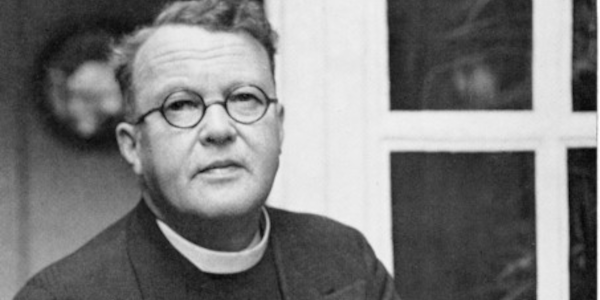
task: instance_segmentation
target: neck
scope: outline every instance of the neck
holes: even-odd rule
[[[200,246],[217,251],[240,251],[248,247],[251,243],[259,230],[261,212],[260,209],[248,215],[237,217],[229,217],[221,219],[202,220],[198,220],[192,216],[190,220],[182,222],[182,218],[178,218],[179,222],[171,222],[167,223],[182,236],[192,242]]]
[[[151,201],[145,200],[152,212],[162,221],[167,224],[180,235],[191,242],[197,245],[211,250],[232,252],[241,251],[249,246],[260,229],[260,220],[262,212],[260,207],[253,211],[244,215],[238,216],[230,216],[214,218],[204,218],[197,215],[190,214],[166,213],[162,210],[158,209]]]

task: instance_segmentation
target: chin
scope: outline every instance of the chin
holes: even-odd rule
[[[253,201],[246,200],[240,201],[240,197],[233,198],[221,197],[213,198],[211,197],[202,201],[201,203],[196,203],[187,209],[188,213],[199,217],[208,219],[229,218],[233,218],[246,216],[260,210],[265,201],[261,201],[257,200]]]

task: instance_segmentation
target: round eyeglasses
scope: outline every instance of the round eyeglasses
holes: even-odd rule
[[[238,123],[247,124],[253,123],[261,119],[266,113],[270,104],[278,101],[277,99],[269,98],[262,89],[256,86],[250,85],[239,87],[233,90],[226,96],[224,101],[216,102],[206,106],[203,98],[197,93],[187,90],[182,90],[174,92],[166,97],[161,106],[151,109],[139,117],[133,124],[137,125],[143,122],[147,116],[157,111],[159,111],[167,122],[172,126],[179,128],[191,128],[199,124],[205,114],[208,106],[215,104],[222,105],[229,116]]]

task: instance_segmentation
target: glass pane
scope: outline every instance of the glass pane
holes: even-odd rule
[[[398,1],[388,0],[389,47],[391,90],[391,110],[531,110],[531,60],[532,4],[530,0],[410,0]]]
[[[597,299],[596,295],[597,247],[597,171],[596,148],[592,149],[571,149],[568,153],[569,181],[569,205],[570,227],[570,260],[571,300],[588,300]]]
[[[572,89],[573,95],[573,111],[596,111],[597,107],[597,83],[596,79],[597,75],[597,21],[596,0],[574,0],[573,46],[573,85]]]
[[[396,286],[402,299],[415,299],[444,300],[450,299],[465,300],[499,299],[528,300],[536,298],[535,220],[534,179],[534,154],[530,152],[482,153],[405,153],[397,152],[391,154],[392,185],[393,237]]]

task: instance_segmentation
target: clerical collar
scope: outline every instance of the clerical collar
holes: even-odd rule
[[[270,218],[264,206],[262,210],[264,218],[264,229],[261,237],[260,229],[256,234],[250,245],[244,250],[237,252],[214,251],[197,245],[184,238],[159,219],[156,219],[159,228],[169,242],[173,247],[193,264],[203,272],[215,274],[231,274],[243,272],[255,266],[262,258],[266,250],[270,233]]]

